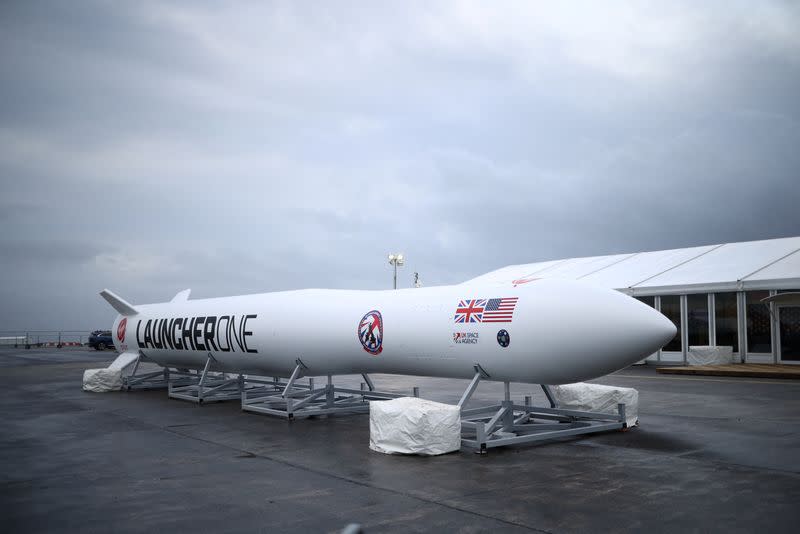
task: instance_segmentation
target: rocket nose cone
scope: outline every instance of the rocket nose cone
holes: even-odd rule
[[[663,313],[653,310],[653,312],[656,316],[653,322],[653,329],[657,330],[663,341],[659,347],[660,348],[667,344],[678,332],[678,329],[673,322],[668,319]]]
[[[656,352],[673,339],[677,332],[676,326],[665,316],[653,308],[635,299],[614,291],[597,291],[592,309],[594,318],[592,331],[598,332],[597,327],[601,327],[594,340],[595,355],[601,355],[600,361],[608,367],[608,372],[630,365]]]
[[[619,291],[566,280],[549,279],[528,290],[536,296],[519,319],[527,321],[525,332],[529,337],[525,340],[534,356],[531,374],[535,379],[554,384],[576,382],[599,377],[631,365],[658,351],[676,335],[676,326],[662,314],[646,304]]]
[[[652,332],[652,336],[659,349],[661,348],[674,338],[677,333],[677,328],[675,324],[660,312],[659,312],[652,308],[649,310],[653,313],[648,314],[648,320],[650,324],[649,328]]]

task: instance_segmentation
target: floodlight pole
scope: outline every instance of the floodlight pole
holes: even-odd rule
[[[389,254],[388,259],[389,263],[393,266],[394,275],[393,280],[393,286],[396,291],[397,287],[397,269],[398,265],[404,265],[404,258],[402,252],[397,254]]]

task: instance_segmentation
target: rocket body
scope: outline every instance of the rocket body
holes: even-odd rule
[[[122,352],[140,352],[163,366],[202,369],[211,353],[214,370],[269,376],[288,376],[300,362],[307,376],[365,373],[387,373],[471,379],[478,364],[493,380],[552,384],[571,383],[598,377],[625,367],[658,350],[675,335],[675,326],[659,312],[619,292],[564,280],[544,279],[522,285],[460,285],[381,291],[362,291],[314,289],[196,300],[179,299],[159,304],[114,306],[125,311],[116,318],[113,329],[115,345]]]

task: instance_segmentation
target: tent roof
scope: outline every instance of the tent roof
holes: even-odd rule
[[[779,289],[800,288],[800,237],[723,244],[677,249],[568,259],[509,266],[478,277],[468,282],[509,283],[517,279],[529,277],[540,277],[574,279],[601,286],[623,290],[633,294],[671,294],[716,291],[730,291],[754,289]]]

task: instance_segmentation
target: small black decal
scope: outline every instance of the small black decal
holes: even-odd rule
[[[497,341],[501,347],[508,347],[510,343],[510,335],[505,329],[501,329],[497,334]]]

